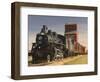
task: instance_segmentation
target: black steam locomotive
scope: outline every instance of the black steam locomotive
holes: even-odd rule
[[[44,61],[42,60],[49,62],[53,60],[60,59],[62,59],[67,56],[66,54],[65,56],[65,52],[67,54],[67,49],[65,47],[65,37],[62,35],[55,33],[57,32],[52,32],[50,29],[49,31],[46,25],[43,25],[43,28],[42,28],[40,33],[37,34],[36,39],[36,43],[33,43],[31,51],[32,53],[32,63],[38,63]]]

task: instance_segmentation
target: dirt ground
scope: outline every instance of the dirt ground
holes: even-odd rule
[[[29,62],[33,60],[32,59],[30,55],[29,57],[29,61],[28,65],[31,66],[43,66],[48,65],[46,66],[59,65],[65,65],[78,64],[87,64],[88,62],[88,60],[87,55],[79,55],[77,56],[69,57],[62,59],[64,60],[59,60],[53,61],[49,63],[46,62],[38,64],[33,64]]]
[[[61,61],[55,62],[49,65],[56,65],[61,64],[59,65],[64,65],[77,64],[87,64],[88,63],[87,59],[87,55],[79,55],[81,56],[77,56],[66,58]]]

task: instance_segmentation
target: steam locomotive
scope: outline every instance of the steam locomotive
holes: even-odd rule
[[[68,48],[67,49],[65,45],[66,43],[65,36],[60,34],[55,33],[57,32],[52,32],[50,29],[49,31],[46,25],[43,25],[43,27],[40,32],[40,34],[39,32],[36,36],[36,43],[34,43],[33,42],[31,51],[32,55],[32,62],[33,64],[38,63],[45,61],[49,62],[55,60],[60,59],[60,60],[64,58],[73,54],[74,55],[75,54],[72,50],[71,52]]]

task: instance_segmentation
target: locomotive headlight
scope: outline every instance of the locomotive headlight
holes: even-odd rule
[[[38,40],[42,40],[42,36],[40,36],[39,35]]]

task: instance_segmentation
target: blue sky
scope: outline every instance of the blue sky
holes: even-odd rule
[[[86,46],[87,49],[87,41],[88,43],[87,38],[88,40],[87,33],[88,35],[87,31],[88,33],[88,27],[87,29],[88,23],[88,18],[86,17],[71,17],[67,16],[69,17],[65,16],[48,16],[34,15],[29,15],[28,18],[28,39],[29,37],[28,42],[28,46],[30,51],[33,42],[35,42],[36,34],[39,33],[43,25],[47,25],[48,29],[52,29],[51,30],[63,35],[64,35],[65,28],[64,25],[67,24],[77,24],[77,25],[78,31],[77,29],[78,33],[78,42],[83,45]]]

